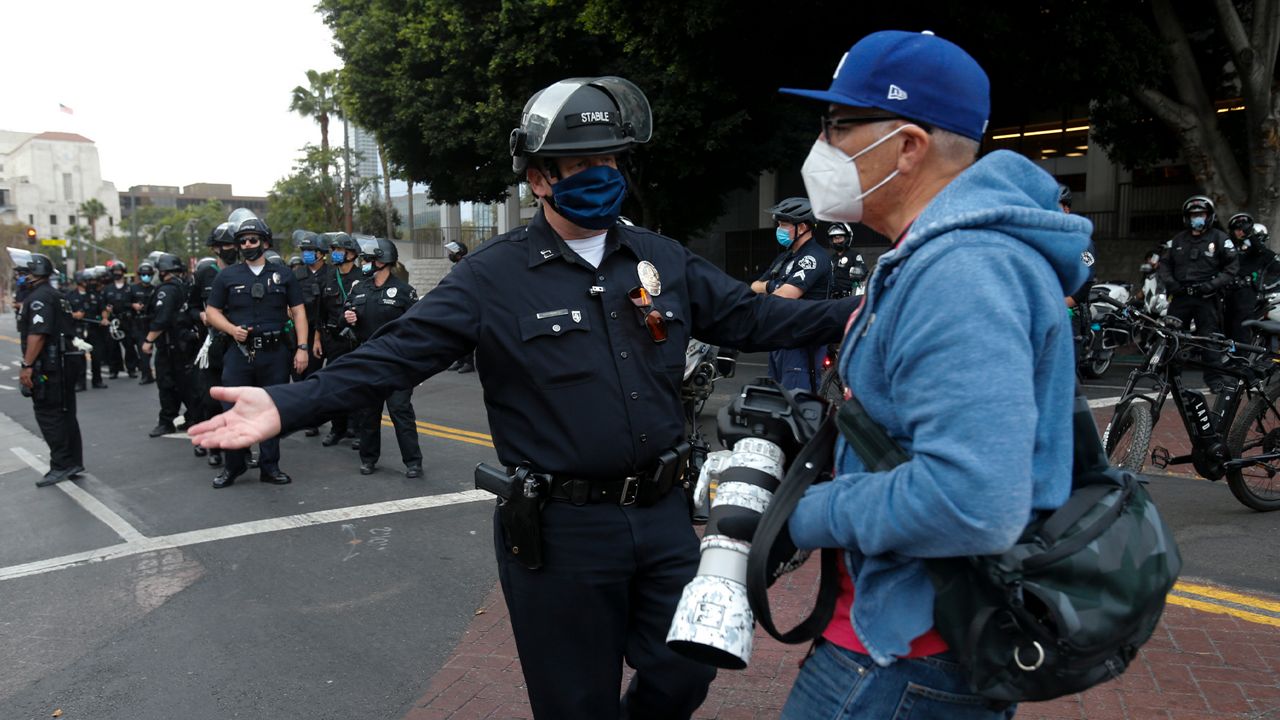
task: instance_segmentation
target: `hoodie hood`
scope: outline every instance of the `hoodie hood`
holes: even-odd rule
[[[892,267],[932,238],[952,231],[972,228],[1002,233],[1035,249],[1053,268],[1062,286],[1064,296],[1074,293],[1087,280],[1088,268],[1081,256],[1088,249],[1092,228],[1091,222],[1081,216],[1064,213],[1057,204],[1058,184],[1054,178],[1025,157],[1011,151],[1000,150],[989,154],[961,173],[934,198],[912,225],[904,241],[880,259],[880,264]]]

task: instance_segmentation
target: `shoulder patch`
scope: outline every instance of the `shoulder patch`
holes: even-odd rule
[[[799,279],[803,281],[806,277],[806,271],[802,269],[793,273],[791,277]]]
[[[38,300],[30,302],[31,310],[34,311],[38,311],[44,307],[44,303]]]
[[[798,260],[799,267],[805,270],[809,270],[816,269],[817,261],[816,263],[816,258],[811,255],[805,255]]]

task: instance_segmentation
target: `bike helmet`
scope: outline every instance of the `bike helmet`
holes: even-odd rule
[[[1065,184],[1059,184],[1058,200],[1058,204],[1063,207],[1069,209],[1072,207],[1073,197],[1071,189]]]
[[[1214,226],[1216,218],[1216,213],[1214,204],[1210,198],[1202,195],[1195,195],[1184,202],[1182,209],[1182,213],[1184,224],[1190,228],[1190,218],[1192,214],[1203,213],[1207,214],[1206,228]]]
[[[803,197],[791,197],[783,200],[771,208],[769,212],[775,222],[787,222],[792,224],[805,223],[812,226],[816,220],[809,200]]]
[[[1269,241],[1269,235],[1268,228],[1264,225],[1260,223],[1255,223],[1252,228],[1252,232],[1249,236],[1250,240],[1258,247],[1266,247]]]
[[[849,277],[855,282],[864,282],[869,273],[865,262],[861,254],[857,254],[854,259],[854,263],[849,270]]]
[[[26,269],[29,274],[35,277],[50,277],[53,273],[53,261],[46,255],[37,253],[33,253],[30,257]]]
[[[616,154],[648,141],[652,133],[652,114],[648,100],[640,89],[629,81],[618,76],[569,78],[551,85],[532,96],[523,109],[520,125],[511,132],[509,145],[515,173],[525,172],[529,157],[591,156]]]
[[[1241,212],[1231,216],[1228,222],[1228,230],[1233,233],[1232,238],[1234,239],[1234,231],[1239,230],[1244,231],[1244,237],[1249,236],[1255,223],[1254,219],[1247,213]]]

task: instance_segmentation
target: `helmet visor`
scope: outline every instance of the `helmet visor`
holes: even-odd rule
[[[241,223],[248,219],[256,219],[257,217],[252,211],[246,208],[238,208],[231,213],[228,218],[228,222],[234,228],[238,228]]]
[[[378,244],[376,238],[369,236],[354,236],[359,246],[359,255],[372,257],[376,255]]]
[[[32,254],[29,250],[19,248],[5,247],[15,268],[27,268]]]

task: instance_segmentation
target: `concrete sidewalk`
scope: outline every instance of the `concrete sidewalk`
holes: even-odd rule
[[[1016,715],[1021,720],[1187,720],[1280,717],[1280,602],[1192,582],[1181,582],[1171,597],[1159,628],[1121,679],[1098,686],[1088,692],[1049,702],[1023,704]],[[502,595],[496,587],[488,596],[447,664],[431,680],[429,689],[406,716],[405,720],[532,719]],[[706,720],[771,720],[777,717],[808,646],[784,646],[757,630],[756,644],[749,667],[742,671],[720,671],[709,696],[694,718]],[[771,593],[778,627],[790,627],[812,598],[798,589],[816,587],[816,561],[790,576],[789,588]]]

